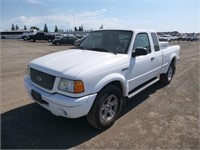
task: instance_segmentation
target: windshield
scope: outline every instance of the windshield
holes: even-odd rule
[[[106,30],[102,31],[95,31],[90,33],[80,46],[80,48],[90,50],[106,52],[119,53],[125,54],[127,52],[132,35],[132,31],[128,31],[112,30]]]

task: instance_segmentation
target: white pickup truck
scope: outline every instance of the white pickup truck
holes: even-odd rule
[[[169,84],[171,82],[174,72],[175,74],[176,63],[179,58],[180,46],[169,46],[165,43],[159,43],[157,35],[155,31],[147,30],[98,30],[90,33],[78,49],[74,49],[62,51],[50,54],[34,60],[28,65],[28,75],[25,77],[24,82],[29,94],[33,100],[43,107],[50,111],[55,115],[70,118],[77,118],[82,116],[86,116],[89,123],[93,126],[99,129],[106,129],[112,125],[119,115],[123,104],[127,99],[132,97],[144,89],[158,81],[165,84]]]

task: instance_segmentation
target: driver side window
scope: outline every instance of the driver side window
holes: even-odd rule
[[[149,55],[150,52],[151,54],[151,49],[148,35],[146,34],[148,33],[139,33],[138,35],[137,33],[134,44],[133,50],[134,52],[136,48],[139,47],[146,48]]]

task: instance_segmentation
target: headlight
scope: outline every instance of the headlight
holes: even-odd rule
[[[79,80],[75,80],[74,82],[74,80],[70,80],[62,78],[61,78],[58,88],[58,89],[66,92],[75,93],[80,93],[84,92],[84,86],[83,82]]]

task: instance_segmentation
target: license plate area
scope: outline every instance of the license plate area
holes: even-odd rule
[[[44,101],[42,98],[41,94],[33,90],[31,90],[31,94],[34,100],[40,103],[41,104],[48,104],[48,102]]]

